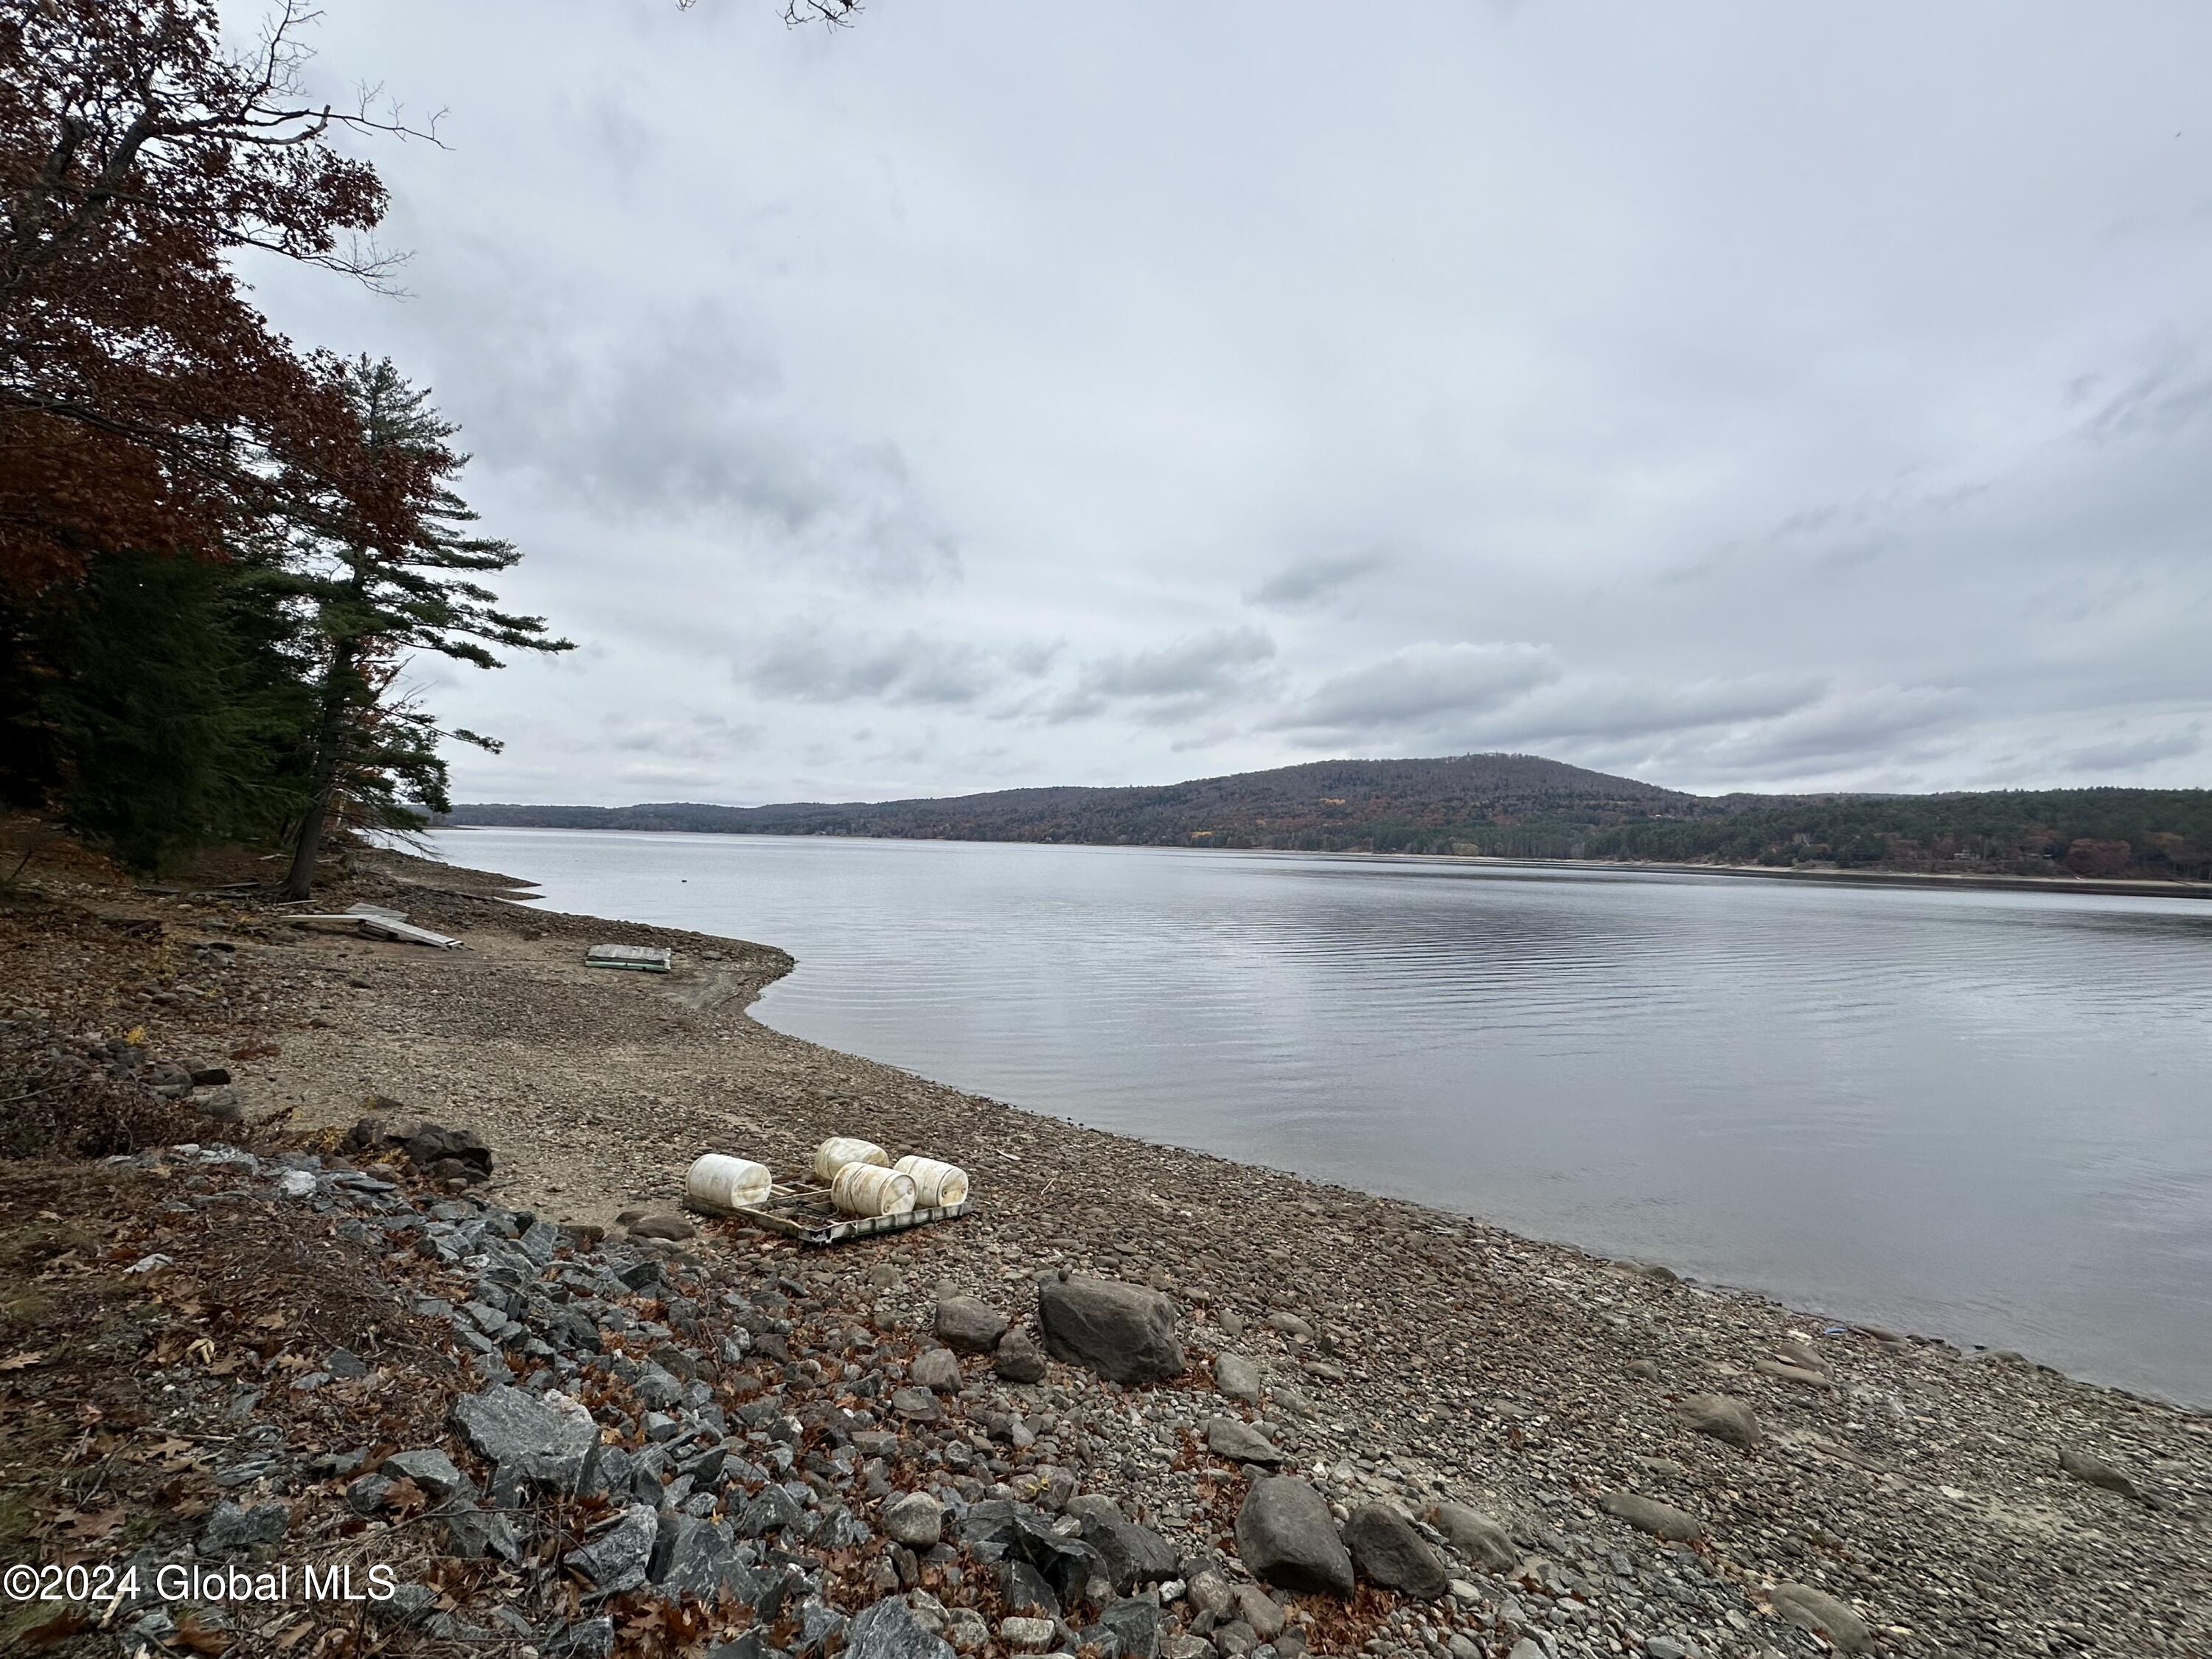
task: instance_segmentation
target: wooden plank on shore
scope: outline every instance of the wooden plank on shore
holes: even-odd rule
[[[442,949],[460,949],[460,941],[386,916],[349,913],[295,915],[288,919],[295,926],[325,923],[348,924],[365,933],[403,942],[416,943]]]

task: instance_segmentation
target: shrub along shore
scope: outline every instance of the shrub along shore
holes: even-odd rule
[[[400,1592],[363,1608],[138,1595],[100,1614],[19,1607],[11,1626],[94,1644],[319,1654],[474,1643],[517,1652],[1260,1654],[1481,1655],[2193,1654],[2212,1649],[2212,1419],[1996,1355],[1792,1312],[1763,1298],[1513,1237],[1480,1221],[1061,1123],[769,1031],[744,1011],[791,959],[762,945],[520,908],[501,878],[383,857],[331,896],[388,904],[465,944],[453,952],[310,933],[252,900],[134,892],[87,869],[49,869],[0,912],[5,1049],[12,1152],[44,1154],[0,1169],[0,1262],[37,1291],[0,1307],[0,1555],[391,1571]],[[830,1133],[950,1158],[974,1176],[977,1211],[961,1221],[817,1252],[678,1210],[683,1170],[702,1151],[739,1152],[791,1167]],[[666,977],[586,970],[583,948],[605,940],[672,948]]]

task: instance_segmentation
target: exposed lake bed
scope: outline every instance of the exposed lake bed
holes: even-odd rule
[[[558,908],[774,942],[798,958],[754,1011],[775,1028],[1055,1115],[1420,1201],[1833,1312],[2003,1349],[2167,1399],[2212,1401],[2212,1013],[2190,994],[2212,949],[2212,909],[2195,900],[1831,887],[1659,873],[1133,849],[472,830],[439,837],[453,857],[530,878]]]
[[[240,1069],[248,1097],[338,1127],[373,1093],[477,1129],[496,1151],[491,1201],[583,1223],[676,1199],[687,1160],[709,1146],[797,1164],[823,1133],[861,1132],[951,1158],[975,1173],[979,1210],[957,1224],[795,1261],[786,1281],[824,1328],[925,1329],[939,1294],[974,1295],[1019,1324],[1045,1279],[1065,1272],[1154,1285],[1176,1306],[1194,1375],[1161,1389],[1105,1389],[1060,1366],[1037,1392],[969,1376],[939,1408],[986,1426],[1008,1413],[1043,1437],[1005,1453],[1016,1492],[1049,1463],[1164,1534],[1186,1557],[1221,1550],[1245,1484],[1208,1455],[1222,1412],[1249,1420],[1343,1516],[1377,1503],[1453,1521],[1437,1504],[1468,1505],[1499,1528],[1486,1565],[1481,1535],[1459,1540],[1468,1594],[1379,1607],[1381,1652],[1428,1652],[1471,1632],[1476,1653],[1673,1651],[1739,1656],[1826,1652],[1792,1621],[1812,1607],[1850,1613],[1851,1638],[1893,1654],[2193,1653],[2212,1638],[2212,1422],[2201,1413],[2129,1398],[2018,1358],[1838,1320],[1387,1197],[1047,1118],[772,1030],[745,1009],[791,975],[784,952],[732,939],[439,892],[452,878],[417,866],[368,896],[465,939],[455,953],[323,939],[241,949],[241,969],[270,978],[266,1015],[283,1051]],[[676,951],[671,975],[611,975],[582,966],[583,948],[608,938]],[[757,1254],[758,1236],[707,1224],[696,1247],[710,1261]],[[1374,1627],[1309,1627],[1315,1651],[1353,1651]]]

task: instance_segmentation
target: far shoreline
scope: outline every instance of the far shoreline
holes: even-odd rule
[[[1056,848],[1127,852],[1170,852],[1278,858],[1327,858],[1435,866],[1692,875],[1932,890],[1983,890],[2052,893],[2087,896],[2166,897],[2212,901],[2212,883],[1943,872],[1636,860],[1553,859],[1463,854],[1379,853],[1359,849],[1297,849],[929,836],[832,836],[770,831],[696,830],[546,825],[447,823],[430,826],[421,833],[514,831],[623,836],[681,836],[705,839],[861,842],[874,843]]]

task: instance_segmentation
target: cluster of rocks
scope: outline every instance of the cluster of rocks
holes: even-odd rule
[[[19,1006],[0,1019],[0,1030],[33,1067],[42,1089],[98,1079],[142,1088],[153,1096],[185,1104],[203,1116],[219,1123],[234,1123],[243,1117],[242,1103],[228,1066],[203,1060],[185,1060],[158,1054],[147,1043],[94,1030],[74,1032],[57,1030],[43,1010]]]
[[[402,1103],[379,1097],[369,1102],[372,1109],[349,1130],[340,1144],[345,1151],[371,1157],[394,1152],[428,1181],[454,1188],[489,1182],[494,1167],[491,1150],[472,1130],[407,1117]]]
[[[904,1275],[915,1251],[892,1247],[822,1273],[752,1235],[720,1236],[696,1255],[668,1240],[613,1237],[463,1197],[416,1196],[393,1172],[298,1152],[271,1158],[214,1146],[114,1160],[158,1170],[219,1169],[223,1183],[321,1212],[368,1265],[410,1283],[413,1310],[443,1325],[477,1386],[455,1398],[444,1439],[376,1455],[370,1431],[359,1445],[297,1446],[249,1426],[194,1544],[207,1559],[280,1559],[309,1525],[284,1492],[337,1478],[347,1510],[375,1526],[428,1518],[446,1556],[509,1568],[507,1593],[460,1607],[419,1579],[372,1611],[435,1640],[527,1642],[549,1659],[593,1659],[617,1651],[624,1622],[653,1602],[705,1610],[726,1659],[1071,1652],[1103,1659],[1280,1659],[1350,1645],[1454,1658],[1554,1659],[1632,1628],[1601,1610],[1609,1583],[1540,1552],[1565,1540],[1522,1537],[1468,1506],[1334,1503],[1300,1472],[1280,1426],[1248,1418],[1254,1368],[1225,1352],[1194,1366],[1176,1304],[1147,1286],[1053,1270],[1034,1274],[1034,1322],[950,1286],[915,1297]],[[1847,1652],[1866,1648],[1872,1632],[1855,1610],[1810,1586],[1775,1594],[1774,1635],[1800,1628]],[[1165,1525],[1130,1498],[1132,1472],[1161,1457],[1194,1468],[1214,1508]],[[155,1604],[128,1607],[130,1638],[155,1645],[220,1611]],[[1625,1495],[1607,1507],[1649,1533],[1687,1540],[1698,1528]],[[341,1348],[290,1383],[303,1391],[365,1374],[367,1361]],[[1711,1650],[1637,1626],[1634,1650],[1662,1659]],[[1617,1550],[1611,1577],[1638,1577]],[[1710,1428],[1732,1413],[1700,1407]]]

